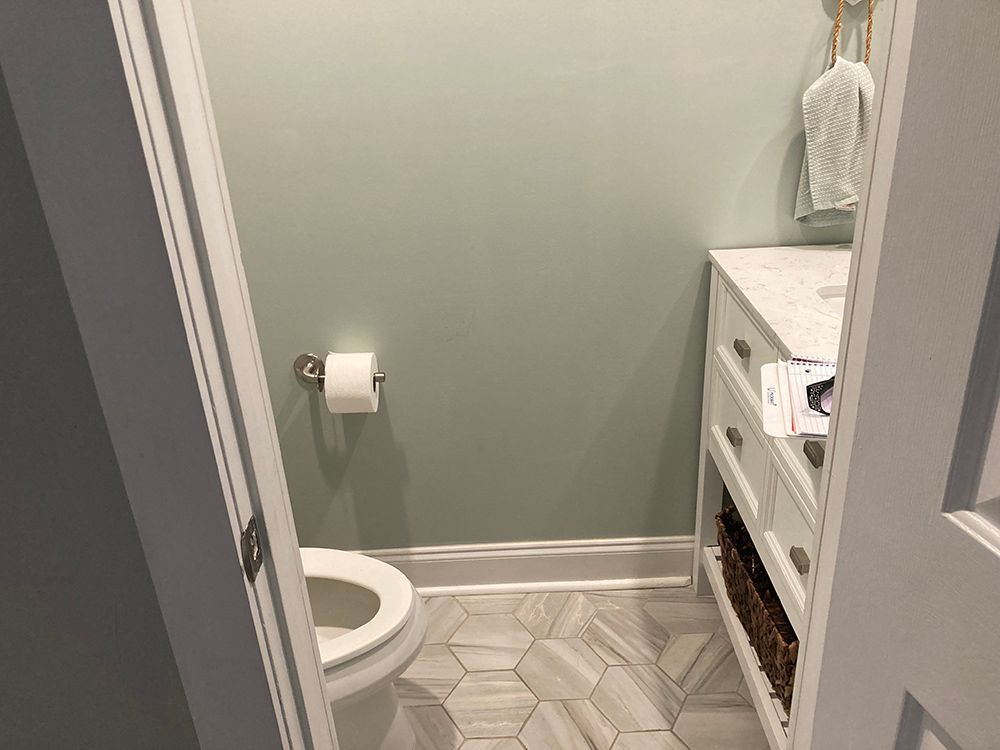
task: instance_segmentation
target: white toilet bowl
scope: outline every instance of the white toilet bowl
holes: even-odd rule
[[[301,555],[326,683],[341,750],[414,750],[415,736],[398,701],[393,682],[415,659],[423,643],[426,629],[426,620],[422,601],[405,575],[386,563],[355,553],[319,548],[302,548]]]

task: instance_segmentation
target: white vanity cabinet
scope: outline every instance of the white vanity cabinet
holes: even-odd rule
[[[769,686],[726,595],[719,562],[714,517],[721,507],[725,485],[742,517],[799,639],[806,641],[805,594],[813,563],[819,493],[826,447],[824,440],[778,439],[765,436],[761,423],[760,366],[794,355],[837,359],[842,306],[837,304],[836,290],[845,290],[851,253],[844,245],[711,251],[712,273],[702,421],[695,565],[695,584],[700,594],[715,594],[772,749],[785,747],[790,718],[770,695]]]

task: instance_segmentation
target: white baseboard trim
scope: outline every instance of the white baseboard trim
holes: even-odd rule
[[[691,583],[694,536],[612,539],[501,543],[366,550],[360,552],[390,564],[404,572],[422,595],[441,595],[620,589],[685,586]]]

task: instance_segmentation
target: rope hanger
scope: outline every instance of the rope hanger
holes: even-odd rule
[[[842,26],[842,18],[845,4],[845,0],[838,0],[832,43],[831,58],[831,67],[836,64],[838,50],[839,38]],[[872,40],[874,0],[868,0],[867,30],[866,31],[864,64],[868,65],[870,60]]]

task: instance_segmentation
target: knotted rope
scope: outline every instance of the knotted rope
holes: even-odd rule
[[[831,59],[831,67],[836,64],[838,53],[839,38],[842,27],[843,15],[845,0],[838,0],[837,12],[835,18],[832,42]],[[864,62],[867,66],[870,60],[872,41],[874,0],[868,0],[868,9]]]

